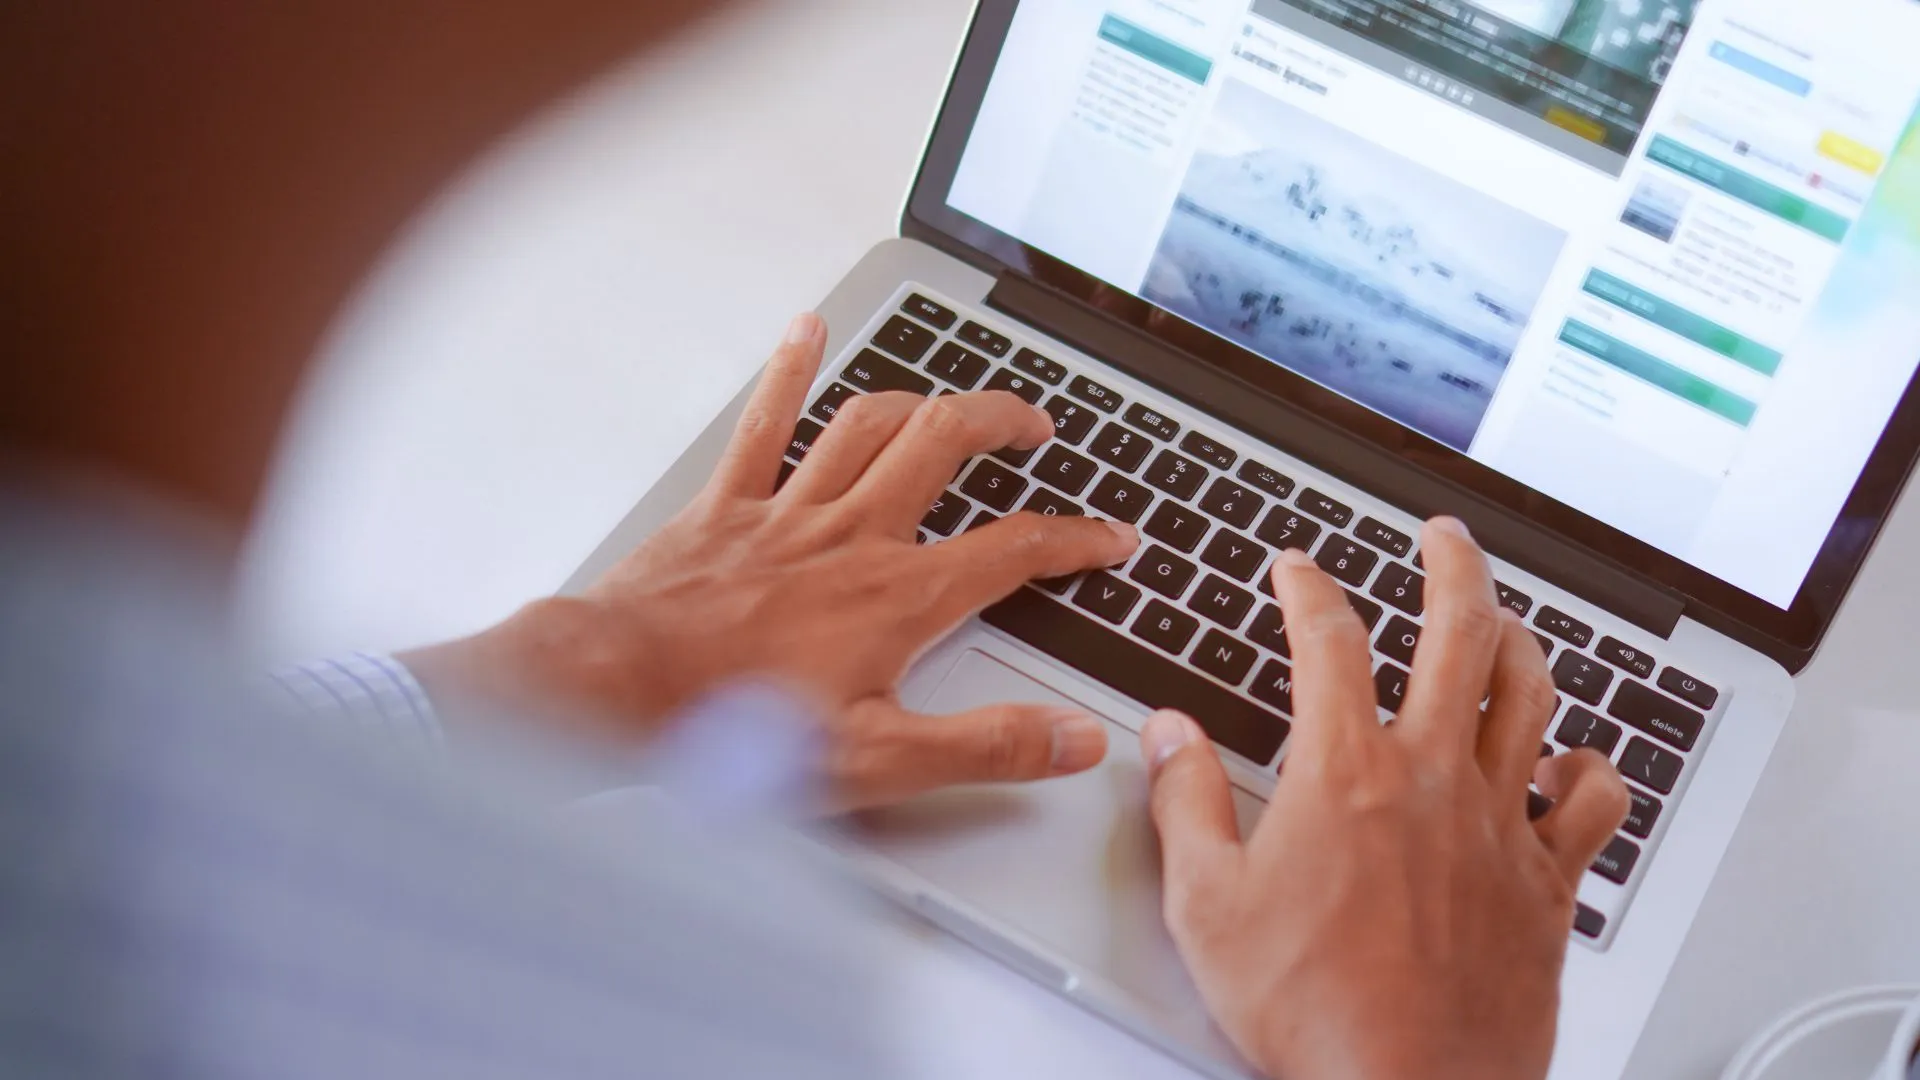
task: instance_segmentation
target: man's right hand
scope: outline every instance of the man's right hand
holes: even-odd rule
[[[1627,813],[1626,789],[1607,760],[1589,749],[1540,760],[1539,747],[1556,699],[1540,649],[1522,622],[1496,604],[1486,561],[1461,524],[1437,518],[1422,533],[1429,611],[1403,707],[1391,726],[1378,725],[1366,631],[1336,585],[1298,552],[1285,553],[1273,573],[1295,659],[1296,731],[1271,803],[1251,837],[1240,837],[1226,776],[1213,749],[1191,719],[1168,711],[1150,718],[1141,740],[1153,772],[1152,811],[1164,845],[1165,916],[1176,943],[1219,1025],[1252,1063],[1287,1080],[1413,1077],[1536,1080],[1546,1074],[1553,1050],[1560,980],[1580,878]],[[1529,777],[1557,804],[1542,819],[1529,823],[1526,808]]]

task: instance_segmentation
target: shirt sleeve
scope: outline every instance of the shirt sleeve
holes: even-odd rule
[[[290,666],[270,673],[268,678],[284,693],[295,713],[323,722],[355,726],[368,741],[377,743],[401,756],[435,760],[445,754],[445,733],[426,693],[405,666],[390,657],[355,652],[349,656]]]

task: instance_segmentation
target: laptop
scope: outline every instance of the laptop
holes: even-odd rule
[[[1893,0],[984,0],[977,6],[895,238],[876,245],[819,306],[832,331],[828,358],[787,454],[796,464],[846,400],[864,392],[1006,390],[1049,411],[1057,437],[1035,452],[982,455],[928,511],[919,538],[933,544],[1010,513],[1090,514],[1137,523],[1143,543],[1126,566],[1023,587],[924,654],[900,687],[905,704],[938,713],[1012,700],[1077,704],[1112,724],[1110,758],[1091,773],[1033,785],[953,790],[860,818],[837,841],[880,888],[929,919],[1212,1076],[1245,1069],[1207,1020],[1160,922],[1157,856],[1133,730],[1155,706],[1192,713],[1223,750],[1244,824],[1255,820],[1285,758],[1292,716],[1289,644],[1266,576],[1278,550],[1303,549],[1344,586],[1371,633],[1382,722],[1398,707],[1424,616],[1418,522],[1440,512],[1463,518],[1492,557],[1501,600],[1533,628],[1561,693],[1542,754],[1587,746],[1611,757],[1632,791],[1632,812],[1579,887],[1553,1077],[1620,1076],[1790,710],[1796,674],[1813,656],[1920,452],[1920,65],[1920,2]],[[571,583],[581,588],[678,511],[705,482],[730,432],[744,392],[608,538]]]

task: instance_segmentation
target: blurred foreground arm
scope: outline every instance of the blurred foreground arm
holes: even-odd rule
[[[1606,759],[1585,749],[1541,761],[1537,753],[1556,698],[1540,651],[1522,623],[1496,605],[1486,561],[1459,522],[1437,518],[1422,533],[1429,607],[1404,706],[1391,726],[1378,725],[1366,632],[1337,586],[1299,552],[1284,552],[1273,573],[1296,659],[1297,731],[1271,803],[1251,837],[1239,836],[1225,772],[1197,725],[1179,714],[1157,713],[1142,732],[1143,747],[1153,771],[1153,814],[1164,844],[1167,924],[1221,1028],[1253,1063],[1287,1079],[1539,1080],[1552,1059],[1560,982],[1578,881],[1627,811],[1626,790]],[[1526,817],[1527,783],[1534,776],[1556,806],[1536,823]]]

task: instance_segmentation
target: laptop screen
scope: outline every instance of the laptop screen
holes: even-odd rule
[[[1256,353],[1774,605],[1791,605],[1920,361],[1920,1],[1910,0],[1028,0],[1018,6],[947,196],[950,207]]]

